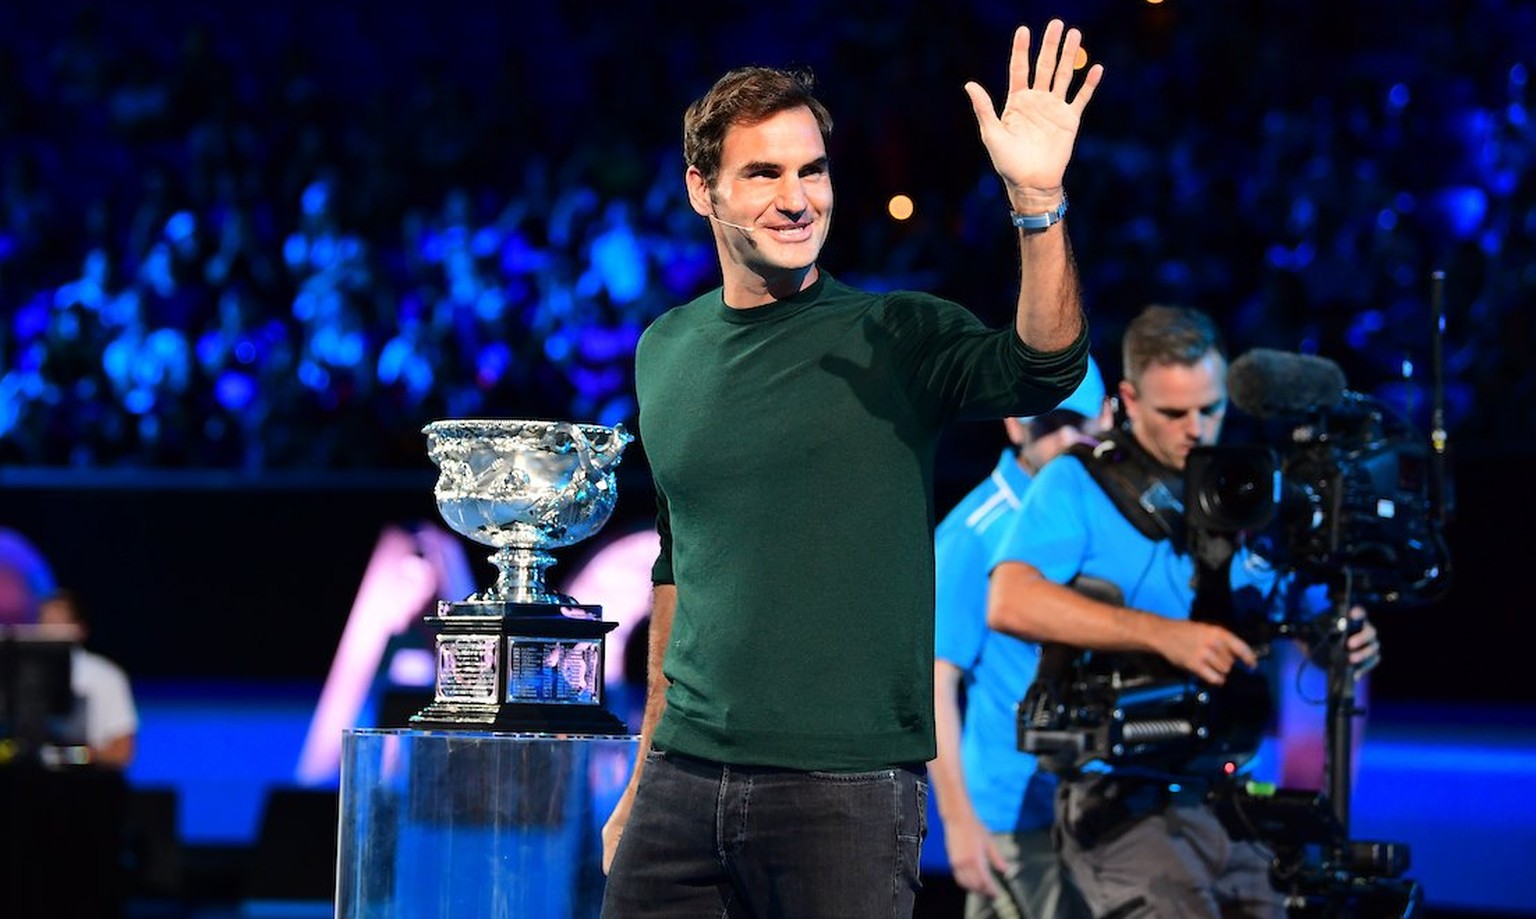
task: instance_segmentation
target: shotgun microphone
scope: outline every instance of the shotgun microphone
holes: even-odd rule
[[[1343,372],[1335,362],[1325,358],[1256,347],[1233,361],[1226,378],[1232,404],[1260,419],[1294,417],[1334,407],[1343,399],[1346,384]]]

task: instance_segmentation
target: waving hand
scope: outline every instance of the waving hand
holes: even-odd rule
[[[1016,29],[1009,65],[1009,86],[1000,117],[988,92],[974,81],[965,85],[977,118],[981,138],[994,167],[1007,186],[1011,200],[1058,193],[1083,113],[1103,74],[1102,64],[1091,66],[1075,96],[1068,98],[1082,35],[1076,28],[1067,30],[1059,19],[1048,22],[1030,81],[1030,31],[1026,26]]]

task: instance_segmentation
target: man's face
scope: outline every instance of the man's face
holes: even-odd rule
[[[48,629],[51,634],[63,639],[79,641],[84,638],[84,629],[77,620],[74,610],[67,602],[55,599],[43,600],[39,608],[38,623]]]
[[[1225,379],[1226,362],[1213,350],[1194,365],[1154,364],[1143,370],[1138,386],[1122,380],[1119,390],[1135,438],[1156,460],[1175,470],[1183,470],[1191,448],[1214,444],[1219,436],[1227,406]]]
[[[783,111],[756,125],[732,125],[724,138],[719,176],[714,187],[707,187],[700,172],[690,167],[687,177],[691,204],[698,213],[729,223],[753,228],[751,233],[718,223],[714,227],[723,241],[727,272],[733,263],[766,278],[807,269],[816,262],[829,229],[833,198],[827,153],[817,122],[807,107]]]

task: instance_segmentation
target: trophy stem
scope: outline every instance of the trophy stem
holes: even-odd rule
[[[493,600],[523,603],[573,602],[563,595],[549,592],[545,588],[544,570],[554,563],[554,558],[546,552],[531,548],[507,546],[501,548],[488,558],[498,571],[497,581],[485,598]]]

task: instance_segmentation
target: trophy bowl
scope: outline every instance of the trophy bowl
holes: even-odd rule
[[[438,510],[451,529],[470,539],[498,550],[489,557],[499,574],[494,586],[467,599],[473,603],[570,603],[570,598],[545,590],[544,571],[553,561],[547,550],[577,543],[598,531],[610,517],[617,497],[613,471],[632,436],[622,427],[538,420],[456,419],[435,421],[423,427],[429,456],[440,472],[433,490]]]

